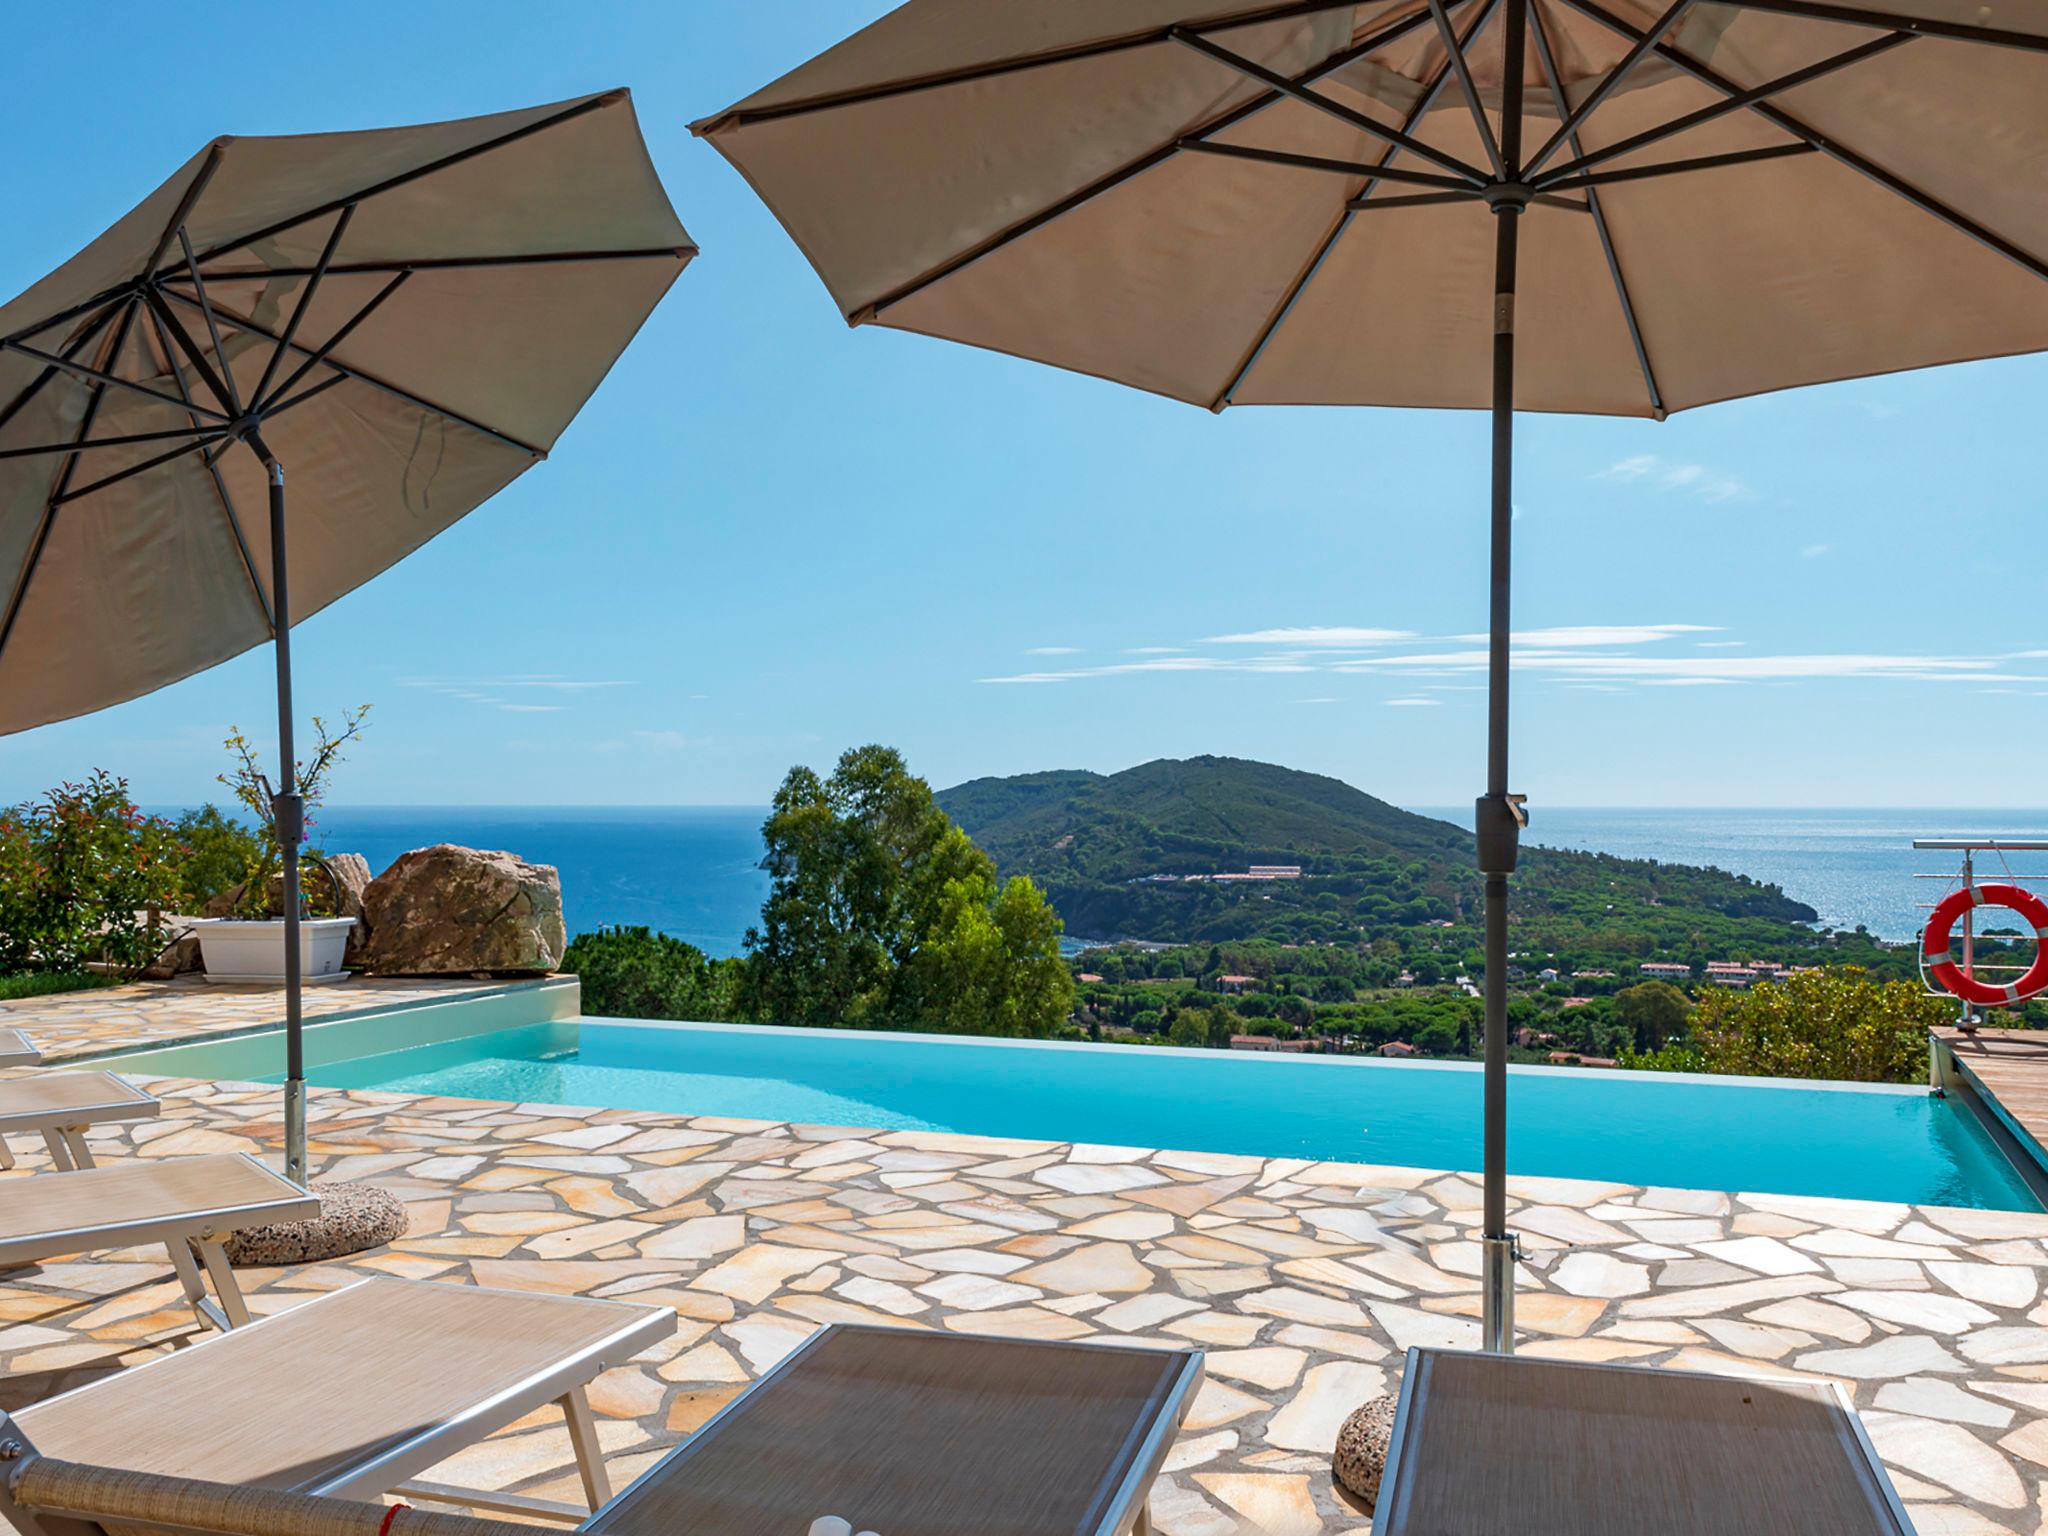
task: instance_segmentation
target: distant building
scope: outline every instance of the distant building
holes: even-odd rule
[[[1556,982],[1561,979],[1559,971],[1553,967],[1546,967],[1538,972],[1538,980],[1545,982]]]
[[[1219,990],[1226,993],[1241,993],[1255,988],[1258,984],[1258,978],[1252,976],[1225,974],[1217,978]]]
[[[1312,1053],[1318,1050],[1318,1042],[1311,1040],[1284,1040],[1269,1036],[1238,1034],[1232,1034],[1229,1048],[1236,1050],[1291,1053]]]
[[[1640,973],[1653,978],[1669,980],[1686,979],[1691,977],[1691,967],[1683,964],[1664,962],[1646,962],[1639,966]]]
[[[1574,973],[1577,979],[1613,979],[1616,973],[1610,970],[1598,969],[1580,970]]]
[[[1378,1054],[1384,1057],[1411,1057],[1418,1054],[1416,1048],[1401,1040],[1393,1040],[1379,1047]]]
[[[1077,975],[1077,981],[1081,983],[1102,983],[1105,979],[1100,973],[1082,972]]]
[[[1298,865],[1266,865],[1254,864],[1249,866],[1248,877],[1256,879],[1302,879],[1302,867]]]
[[[1410,971],[1404,969],[1394,980],[1393,985],[1397,988],[1410,988],[1416,984],[1416,979]]]
[[[1539,1030],[1531,1026],[1521,1026],[1516,1029],[1514,1039],[1516,1045],[1525,1048],[1553,1045],[1557,1042],[1557,1036],[1551,1032]]]
[[[1561,1005],[1562,1009],[1570,1009],[1585,1006],[1594,1001],[1592,997],[1582,996],[1571,996],[1562,1000]]]

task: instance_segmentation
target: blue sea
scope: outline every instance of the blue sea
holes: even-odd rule
[[[717,956],[739,953],[746,928],[757,920],[768,881],[760,868],[762,807],[327,807],[315,833],[322,847],[363,853],[374,872],[408,849],[443,841],[507,850],[560,868],[570,933],[606,924],[643,924],[675,934]],[[1913,838],[1986,836],[2048,840],[2048,811],[1563,809],[1543,807],[1535,813],[1529,840],[1551,846],[1720,867],[1778,883],[1835,927],[1863,925],[1882,937],[1905,939],[1918,930],[1939,885],[1912,878],[1916,872],[1953,874],[1955,855],[1914,852]],[[2048,855],[2013,855],[2013,868],[2048,874]],[[1991,879],[2000,868],[1996,856],[1981,856],[1978,876]],[[1467,809],[1424,811],[1450,819],[1469,819]]]

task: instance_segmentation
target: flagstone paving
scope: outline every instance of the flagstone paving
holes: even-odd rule
[[[144,982],[0,1003],[0,1025],[20,1028],[51,1062],[84,1059],[141,1046],[244,1034],[280,1026],[285,1020],[285,996],[282,987],[209,984],[200,976],[165,982]],[[301,1017],[310,1021],[563,983],[574,978],[499,981],[452,978],[383,979],[352,975],[345,980],[305,988]]]
[[[320,1176],[371,1180],[401,1195],[412,1219],[402,1241],[346,1262],[246,1274],[253,1311],[271,1313],[368,1273],[638,1299],[676,1309],[680,1331],[652,1352],[599,1378],[591,1397],[616,1482],[631,1478],[822,1324],[842,1319],[1051,1339],[1135,1341],[1208,1350],[1208,1377],[1153,1495],[1165,1536],[1364,1531],[1368,1519],[1331,1485],[1327,1457],[1339,1421],[1355,1404],[1394,1385],[1407,1345],[1477,1343],[1478,1192],[1470,1177],[1408,1169],[314,1089],[313,1151]],[[1526,1251],[1518,1313],[1524,1352],[1560,1358],[1833,1377],[1848,1386],[1923,1533],[2036,1534],[2048,1517],[2048,1216],[1522,1179],[1513,1188]],[[159,1251],[135,1250],[0,1275],[0,1406],[24,1404],[175,1347],[194,1333]],[[164,1118],[91,1133],[100,1159],[236,1149],[278,1152],[276,1089],[164,1080]],[[544,1413],[457,1457],[449,1477],[567,1498],[576,1488],[566,1433]],[[25,1147],[20,1178],[46,1165]]]

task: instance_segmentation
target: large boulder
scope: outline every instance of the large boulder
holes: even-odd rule
[[[369,930],[362,961],[372,975],[393,976],[545,973],[558,967],[566,948],[559,875],[555,867],[526,863],[512,854],[443,844],[406,853],[367,886],[362,903]]]
[[[363,965],[371,928],[365,915],[365,894],[372,878],[367,861],[361,854],[344,853],[325,857],[324,864],[332,882],[315,881],[323,885],[331,883],[333,890],[319,890],[316,895],[324,903],[331,897],[334,901],[334,916],[357,918],[356,926],[349,932],[343,965],[353,968]],[[281,880],[278,896],[281,907]]]

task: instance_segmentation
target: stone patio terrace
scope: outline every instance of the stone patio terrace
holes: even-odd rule
[[[314,1089],[313,1152],[321,1176],[372,1180],[402,1195],[412,1220],[403,1241],[344,1263],[245,1274],[253,1309],[268,1314],[368,1272],[639,1299],[676,1308],[681,1330],[658,1350],[601,1378],[592,1396],[616,1482],[636,1474],[820,1324],[842,1319],[1060,1339],[1134,1340],[1207,1349],[1209,1377],[1153,1497],[1166,1536],[1363,1531],[1368,1519],[1333,1488],[1326,1455],[1345,1411],[1394,1382],[1405,1345],[1476,1342],[1478,1188],[1464,1176],[1398,1168],[784,1124]],[[2036,1533],[2048,1515],[2048,1216],[1520,1179],[1514,1221],[1529,1251],[1518,1312],[1526,1352],[1570,1358],[1829,1376],[1847,1383],[1923,1533]],[[0,1402],[20,1405],[177,1346],[194,1333],[159,1251],[138,1250],[0,1275]],[[276,1159],[281,1131],[275,1088],[160,1080],[164,1118],[92,1134],[99,1159],[252,1149]],[[447,1470],[466,1481],[574,1498],[569,1446],[559,1419],[543,1413],[465,1454]],[[20,1178],[48,1165],[22,1141]]]
[[[685,1435],[819,1324],[841,1319],[1067,1339],[1138,1340],[1207,1350],[1209,1378],[1153,1498],[1165,1536],[1362,1531],[1369,1521],[1331,1482],[1326,1454],[1345,1411],[1394,1383],[1408,1344],[1477,1342],[1477,1187],[1468,1176],[1382,1167],[314,1089],[312,1151],[318,1176],[370,1179],[402,1195],[412,1220],[403,1241],[344,1263],[244,1274],[254,1311],[268,1313],[368,1272],[641,1299],[676,1308],[681,1331],[652,1355],[604,1377],[592,1395],[615,1480],[624,1481]],[[1849,1387],[1922,1533],[2048,1533],[2048,1217],[1522,1178],[1514,1221],[1528,1252],[1517,1311],[1525,1353],[1832,1377]],[[0,1274],[0,1406],[23,1404],[182,1344],[195,1334],[159,1251],[139,1250]],[[59,1063],[144,1045],[274,1028],[284,1009],[278,991],[180,981],[59,995],[0,1006]],[[247,1149],[282,1160],[277,1089],[159,1079],[163,1119],[92,1133],[100,1160]],[[574,1498],[567,1433],[545,1413],[468,1452],[447,1470],[460,1480]],[[308,989],[308,1021],[502,990],[482,981],[371,982]],[[19,1178],[48,1167],[43,1151],[18,1138]]]

